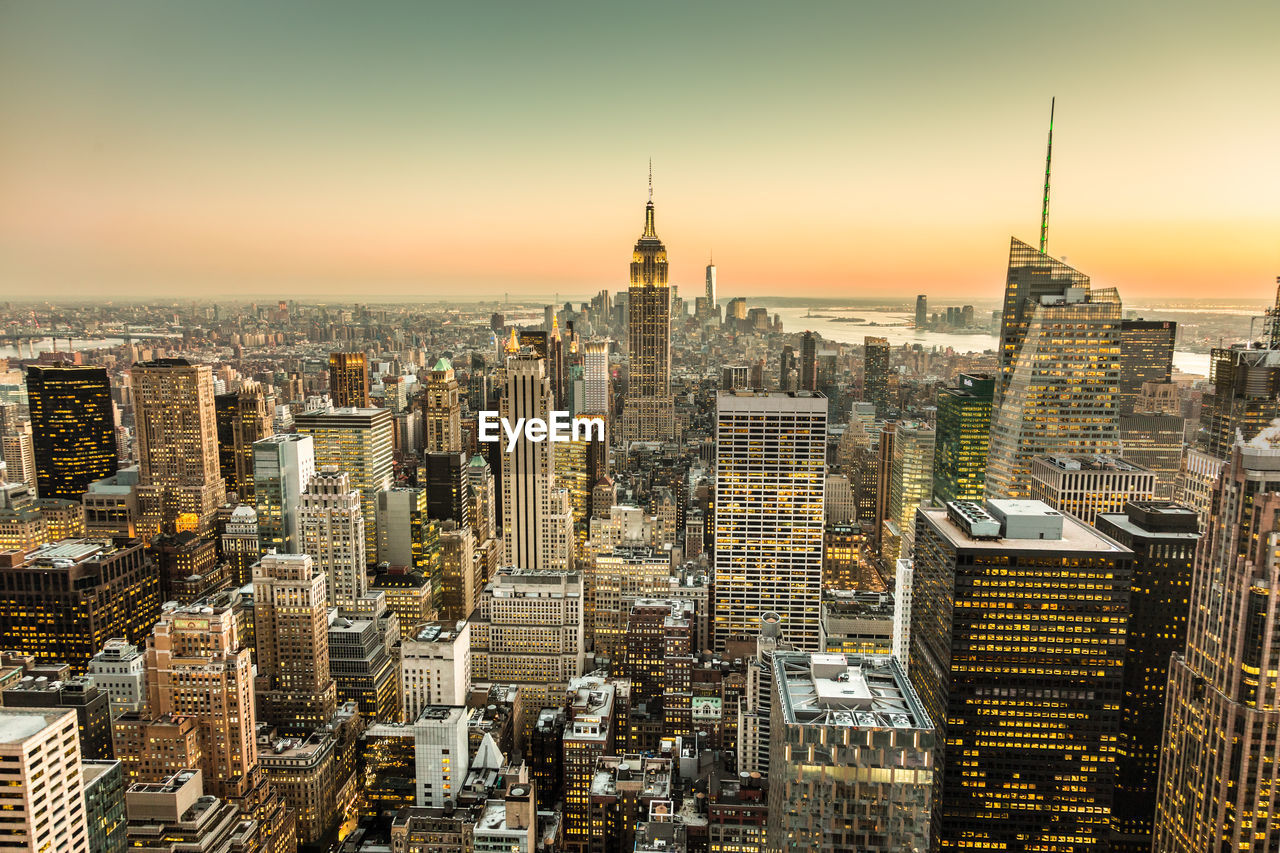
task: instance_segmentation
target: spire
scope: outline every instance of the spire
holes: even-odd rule
[[[657,238],[654,217],[654,206],[652,197],[653,193],[652,180],[652,160],[650,157],[649,164],[649,197],[646,205],[645,226],[642,238]]]
[[[1042,217],[1039,250],[1044,255],[1047,251],[1047,235],[1049,211],[1050,189],[1050,171],[1051,163],[1054,107],[1056,98],[1051,98],[1051,113],[1049,126],[1042,210]]]
[[[506,345],[506,352],[510,354],[518,353],[520,348],[515,327],[512,325],[509,339]]]

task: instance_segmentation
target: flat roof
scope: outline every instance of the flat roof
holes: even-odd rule
[[[1003,550],[1013,552],[1083,552],[1112,553],[1120,555],[1133,553],[1129,549],[1069,515],[1062,515],[1062,537],[1057,539],[1009,539],[1005,538],[981,539],[970,538],[967,533],[948,518],[946,508],[921,507],[917,511],[958,549]]]
[[[887,656],[775,652],[773,659],[774,675],[784,719],[789,724],[898,729],[933,729],[933,724],[905,674],[895,660]]]

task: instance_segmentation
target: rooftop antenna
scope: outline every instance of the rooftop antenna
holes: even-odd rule
[[[648,199],[651,204],[652,201],[653,188],[652,175],[652,158],[649,158],[648,194]]]
[[[1047,235],[1049,211],[1050,189],[1050,180],[1054,107],[1056,98],[1051,98],[1051,113],[1049,126],[1045,174],[1043,193],[1043,200],[1039,250],[1042,255],[1047,253]]]

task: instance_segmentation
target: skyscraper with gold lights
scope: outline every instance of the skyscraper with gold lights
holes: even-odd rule
[[[665,246],[656,234],[651,185],[650,197],[646,206],[644,229],[633,250],[628,294],[629,356],[629,377],[622,422],[623,441],[654,441],[673,440],[676,435],[674,401],[670,391],[671,290],[668,279],[668,264]]]
[[[130,376],[135,403],[136,437],[140,467],[137,493],[141,518],[140,532],[147,540],[155,533],[192,529],[210,531],[217,509],[225,501],[225,481],[221,475],[216,424],[213,377],[210,366],[181,359],[160,359],[133,365]]]

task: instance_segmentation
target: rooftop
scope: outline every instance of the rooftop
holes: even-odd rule
[[[1061,471],[1103,471],[1126,472],[1147,472],[1146,468],[1124,459],[1119,455],[1096,454],[1087,454],[1083,455],[1051,455],[1036,457],[1041,463]]]
[[[932,724],[909,681],[895,660],[886,657],[788,652],[775,652],[773,660],[774,673],[785,720],[793,724],[895,729],[932,729]]]
[[[921,507],[918,512],[924,519],[957,549],[979,548],[993,550],[1044,552],[1054,554],[1087,552],[1125,554],[1130,553],[1126,548],[1073,517],[1065,516],[1037,501],[1027,502],[990,502],[1009,504],[1037,504],[1049,512],[1057,515],[1061,522],[1061,529],[1056,538],[1011,538],[1002,534],[1002,524],[988,513],[987,519],[995,522],[994,530],[987,534],[985,526],[975,527],[973,534],[950,515],[954,507],[979,505],[953,502],[946,508]]]
[[[57,723],[68,714],[74,716],[75,712],[69,709],[11,708],[0,708],[0,743],[9,744],[21,743],[38,734],[46,728]]]

